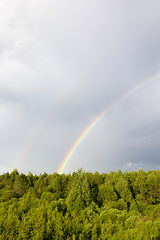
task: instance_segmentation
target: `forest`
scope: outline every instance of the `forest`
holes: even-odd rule
[[[60,174],[56,173],[50,174],[45,173],[38,175],[33,175],[30,171],[27,175],[18,172],[16,168],[10,173],[5,173],[0,176],[0,239],[8,239],[13,240],[26,239],[43,240],[60,239],[75,240],[98,239],[102,240],[109,239],[144,239],[160,239],[160,170],[150,170],[146,172],[141,169],[137,171],[124,172],[120,171],[100,174],[99,172],[92,173],[79,169],[71,174]]]

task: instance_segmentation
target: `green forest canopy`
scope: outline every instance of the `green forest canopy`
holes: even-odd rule
[[[64,174],[60,175],[56,173],[51,174],[43,173],[38,176],[31,173],[27,175],[20,173],[16,169],[9,173],[5,173],[0,176],[0,239],[32,239],[36,240],[45,239],[131,239],[160,239],[160,170],[146,172],[142,170],[130,172],[124,172],[120,171],[101,174],[97,172],[93,173],[84,171],[81,169],[71,174]]]

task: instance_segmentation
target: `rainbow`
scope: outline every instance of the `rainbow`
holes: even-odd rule
[[[74,88],[76,88],[78,87],[77,83],[74,78],[67,86],[64,86],[64,88],[61,93],[54,102],[52,102],[51,106],[48,107],[42,117],[37,123],[35,127],[34,126],[33,131],[30,132],[24,144],[23,145],[22,149],[21,149],[13,162],[13,164],[11,168],[11,170],[15,168],[17,168],[19,169],[21,161],[22,162],[23,162],[26,155],[26,154],[32,146],[34,142],[38,136],[42,128],[45,121],[51,113],[60,103],[64,98],[72,92],[73,92]],[[89,65],[89,66],[81,78],[82,79],[84,78],[85,80],[85,77],[90,70],[94,67],[94,64],[96,64],[95,60],[93,65],[93,63]],[[117,48],[114,47],[114,52],[115,52]],[[109,51],[113,51],[112,47]],[[82,83],[82,80],[81,81]]]
[[[17,168],[19,169],[21,161],[22,162],[23,162],[26,155],[26,154],[32,146],[34,142],[38,136],[42,128],[45,121],[51,113],[68,94],[72,92],[74,88],[77,88],[77,83],[74,78],[74,80],[71,81],[67,87],[65,86],[60,95],[51,105],[52,106],[48,107],[40,120],[41,121],[38,121],[36,125],[33,129],[34,130],[30,132],[26,140],[18,154],[13,162],[11,169]],[[83,79],[87,74],[94,66],[95,63],[95,65],[97,64],[95,60],[93,63],[89,65],[86,71],[84,72],[83,77],[80,78]],[[112,54],[116,52],[117,48],[113,47],[114,48],[110,48],[110,52],[112,52]]]
[[[60,103],[72,90],[75,86],[76,85],[75,82],[72,81],[68,86],[63,89],[61,93],[55,101],[48,107],[40,120],[34,128],[30,135],[29,136],[26,140],[21,150],[17,156],[13,163],[13,165],[11,169],[18,168],[18,169],[20,168],[20,164],[24,159],[25,156],[28,151],[32,146],[35,140],[39,134],[45,121],[51,113]]]
[[[146,80],[135,86],[131,89],[118,98],[109,106],[94,119],[90,124],[83,132],[76,141],[71,148],[65,157],[60,166],[57,172],[57,173],[61,174],[63,171],[66,165],[73,154],[79,145],[87,135],[98,122],[111,110],[118,104],[132,94],[146,86],[160,77],[160,72],[158,72],[158,73],[146,79]]]

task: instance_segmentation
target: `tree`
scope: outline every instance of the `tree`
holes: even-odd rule
[[[117,201],[118,199],[118,197],[112,186],[111,186],[109,182],[101,185],[100,184],[98,196],[98,201],[101,207],[101,205],[103,205],[107,204],[109,202],[113,201]]]
[[[66,200],[68,210],[71,211],[79,212],[91,203],[91,196],[89,183],[86,173],[81,170],[79,171],[78,172],[74,182],[73,183],[72,188]]]
[[[115,187],[117,191],[119,196],[125,200],[123,201],[126,201],[129,206],[131,202],[133,198],[133,197],[131,193],[130,189],[128,185],[128,182],[121,176],[118,181],[115,185]]]

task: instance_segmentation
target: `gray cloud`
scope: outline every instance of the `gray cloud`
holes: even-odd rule
[[[160,68],[160,28],[159,13],[160,3],[148,0],[144,2],[134,1],[125,2],[125,0],[108,2],[84,1],[76,2],[71,0],[67,2],[63,0],[57,1],[15,1],[7,0],[0,3],[1,14],[0,29],[1,38],[0,44],[0,143],[2,147],[1,156],[1,171],[12,171],[14,167],[26,173],[30,171],[37,174],[45,171],[49,173],[57,170],[68,151],[85,129],[98,115],[118,98],[146,79],[156,74]],[[75,151],[64,170],[66,173],[74,171],[81,167],[88,171],[94,171],[107,172],[111,170],[134,170],[142,167],[146,170],[150,168],[159,168],[159,122],[160,116],[159,105],[160,97],[159,92],[160,86],[159,79],[129,96],[112,109],[89,133]]]

